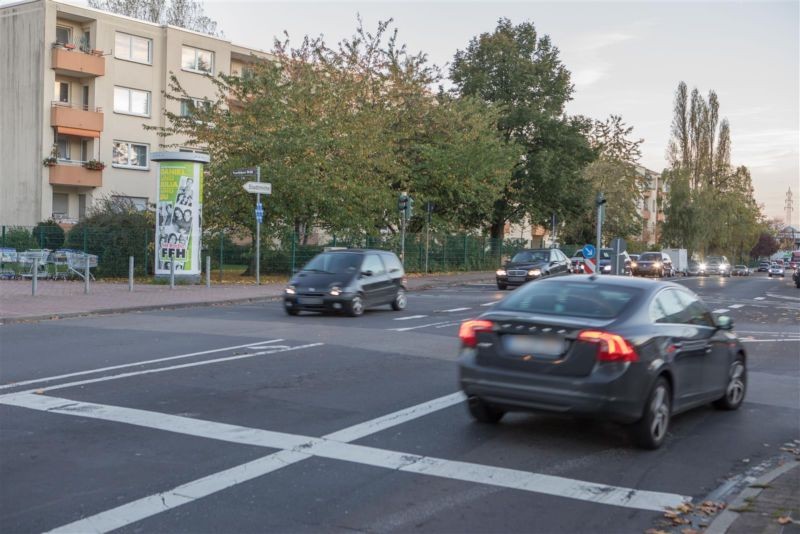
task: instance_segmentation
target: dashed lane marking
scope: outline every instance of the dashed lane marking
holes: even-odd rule
[[[725,313],[729,311],[730,310],[725,308],[721,308],[716,310],[715,310],[711,313]]]
[[[730,308],[733,309],[738,309],[743,307],[745,305],[741,304],[733,304],[735,305],[730,305]]]
[[[800,302],[800,298],[796,297],[787,296],[768,293],[766,294],[770,297],[793,301]]]
[[[485,307],[492,306],[496,304],[501,301],[497,300],[499,301],[496,301],[480,304],[480,306]]]
[[[441,312],[448,313],[463,311],[469,310],[472,308],[466,307],[458,307],[460,308],[455,308],[451,309],[441,310]]]
[[[0,395],[0,403],[40,411],[127,424],[210,439],[282,450],[265,457],[185,484],[168,492],[149,496],[58,528],[56,532],[105,531],[114,530],[278,469],[280,461],[285,465],[298,462],[312,456],[435,477],[555,496],[596,503],[650,511],[659,511],[691,501],[691,497],[676,494],[628,488],[518,470],[406,453],[349,443],[340,439],[354,440],[460,402],[465,398],[459,392],[430,402],[431,407],[418,409],[405,416],[390,415],[319,438],[215,422],[143,410],[85,402],[28,393]]]
[[[426,315],[413,315],[411,316],[400,317],[393,319],[396,321],[403,321],[417,319],[424,318],[428,316]]]
[[[448,323],[450,321],[441,321],[439,322],[426,324],[409,327],[399,328],[387,329],[391,331],[404,332],[413,330],[423,328],[440,325]]]
[[[260,348],[264,345],[283,341],[283,339],[273,339],[253,343],[208,350],[155,359],[140,361],[124,364],[99,368],[59,375],[28,380],[7,384],[0,386],[0,390],[18,387],[38,383],[44,383],[62,379],[74,377],[133,367],[199,356],[244,348]]]
[[[754,300],[764,300],[767,298],[765,297],[755,297]]]

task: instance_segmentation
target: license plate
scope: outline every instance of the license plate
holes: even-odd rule
[[[525,281],[525,277],[523,276],[509,276],[508,279],[509,282],[523,282]]]
[[[300,297],[298,300],[300,305],[319,305],[323,304],[323,299],[320,297]]]
[[[505,347],[508,351],[518,355],[529,355],[551,358],[561,355],[564,351],[564,340],[558,337],[513,335],[504,337],[504,343]]]

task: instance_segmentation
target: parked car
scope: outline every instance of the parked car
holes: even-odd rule
[[[724,277],[731,277],[731,264],[725,256],[710,256],[704,261],[706,274],[711,275],[718,275]]]
[[[800,269],[795,269],[794,273],[793,274],[793,280],[797,288],[800,288]]]
[[[407,304],[405,275],[402,263],[394,253],[380,250],[355,249],[322,252],[314,257],[291,279],[284,292],[284,308],[287,314],[296,315],[303,310],[323,312],[328,311],[342,311],[351,316],[361,316],[366,308],[388,304],[396,311],[405,309]]]
[[[646,252],[641,254],[637,263],[637,267],[633,270],[633,274],[639,276],[655,276],[659,277],[670,276],[674,275],[671,258],[667,254],[660,252]]]
[[[720,409],[736,410],[744,399],[747,383],[745,348],[732,332],[733,322],[729,316],[714,316],[695,293],[678,284],[619,277],[564,277],[526,285],[477,318],[462,323],[459,334],[462,345],[458,361],[461,387],[467,396],[469,412],[478,422],[497,423],[509,411],[536,411],[596,417],[630,425],[632,436],[641,447],[653,449],[663,444],[672,415],[712,402]]]
[[[629,257],[631,261],[631,269],[635,268],[640,256],[639,254],[630,254]]]
[[[770,262],[766,261],[760,261],[759,264],[757,271],[760,272],[769,272]]]
[[[734,276],[750,276],[750,270],[747,266],[743,265],[735,265],[732,270],[731,274]]]
[[[773,262],[770,267],[768,273],[768,277],[773,278],[771,277],[775,276],[785,277],[785,271],[784,266],[776,262]]]
[[[526,249],[518,252],[501,268],[496,271],[496,281],[498,289],[503,290],[510,286],[518,286],[530,281],[548,276],[568,274],[571,272],[569,259],[560,249]]]
[[[600,274],[611,274],[613,267],[612,259],[614,252],[612,248],[604,248],[600,250],[599,261],[599,267],[597,271]],[[573,272],[578,273],[584,273],[588,272],[584,267],[585,259],[583,255],[582,250],[578,250],[570,260],[573,268]],[[624,250],[621,255],[624,266],[623,271],[623,275],[632,275],[632,263],[630,255]]]

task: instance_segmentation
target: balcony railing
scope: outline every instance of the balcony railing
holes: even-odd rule
[[[82,49],[70,44],[62,45],[58,43],[54,43],[52,50],[51,61],[51,65],[53,69],[65,74],[78,77],[92,77],[103,76],[105,73],[105,59],[101,50],[94,50]]]
[[[49,167],[49,184],[54,185],[89,187],[102,187],[102,170],[93,170],[83,167],[84,162],[73,160],[58,159],[57,163]]]
[[[92,108],[87,106],[71,104],[72,103],[53,101],[51,109],[51,126],[58,127],[72,128],[86,131],[85,137],[98,137],[97,133],[103,131],[103,115],[102,108]]]

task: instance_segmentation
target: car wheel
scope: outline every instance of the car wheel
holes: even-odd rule
[[[298,310],[295,308],[286,308],[287,307],[284,308],[286,313],[291,316],[296,316],[299,314],[299,310]]]
[[[506,290],[507,288],[507,284],[503,284],[499,283],[498,282],[497,287],[500,290]]]
[[[631,427],[632,437],[639,447],[647,449],[658,449],[666,438],[671,416],[671,397],[669,384],[665,378],[659,377],[652,389],[645,404],[643,417]]]
[[[397,294],[395,298],[391,304],[392,309],[396,311],[401,311],[405,309],[407,304],[407,299],[405,290],[403,288],[399,288]]]
[[[350,302],[347,307],[347,312],[349,316],[353,317],[357,317],[363,315],[364,311],[364,302],[362,296],[356,294]]]
[[[735,410],[739,408],[742,403],[746,393],[747,380],[745,363],[740,355],[733,363],[730,368],[728,381],[725,394],[713,403],[716,408],[724,410]]]
[[[499,422],[505,414],[505,412],[475,396],[470,396],[468,399],[468,408],[471,415],[476,421],[489,424],[495,424]]]

